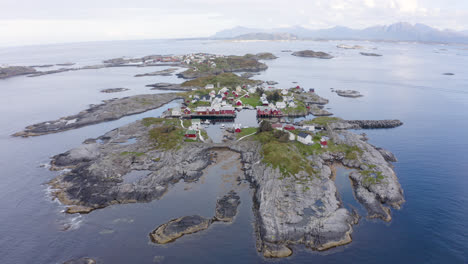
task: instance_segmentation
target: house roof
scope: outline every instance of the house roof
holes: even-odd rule
[[[309,134],[302,132],[301,132],[297,135],[302,138],[307,138],[307,136],[311,136]]]

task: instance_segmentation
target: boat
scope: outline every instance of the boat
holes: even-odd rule
[[[210,124],[210,121],[208,119],[203,122],[206,124]]]
[[[225,125],[223,124],[221,124],[221,128],[225,128]]]

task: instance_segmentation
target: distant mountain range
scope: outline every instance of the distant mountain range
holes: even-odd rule
[[[261,29],[242,27],[236,27],[218,32],[210,38],[216,39],[264,39],[268,40],[287,39],[322,39],[374,40],[397,41],[412,41],[427,42],[450,43],[468,43],[468,31],[439,30],[423,24],[413,24],[401,22],[385,26],[375,26],[362,29],[353,29],[346,27],[338,26],[327,29],[312,30],[299,26],[285,28],[267,29]]]

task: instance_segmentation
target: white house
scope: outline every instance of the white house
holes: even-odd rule
[[[248,90],[248,92],[252,94],[255,93],[257,88],[255,87],[250,87]]]
[[[236,92],[240,93],[242,90],[241,86],[237,86],[236,88]]]
[[[214,89],[214,84],[207,84],[205,87],[205,89]]]
[[[218,94],[225,94],[223,93],[228,92],[228,88],[227,87],[223,87],[223,88],[219,90]]]
[[[295,102],[294,101],[290,101],[288,104],[289,107],[295,108],[296,106]]]
[[[283,95],[287,95],[289,93],[288,90],[284,89],[281,91],[282,96]]]
[[[177,117],[181,116],[181,109],[178,107],[174,108],[172,108],[171,111],[171,115]]]
[[[276,108],[281,109],[287,108],[286,107],[286,103],[284,102],[276,102]]]
[[[201,120],[199,119],[193,119],[191,120],[192,126],[192,128],[196,129],[194,130],[199,130],[201,127]]]
[[[304,125],[303,128],[304,130],[311,131],[315,131],[315,126],[309,125]]]
[[[303,144],[307,144],[305,145],[311,144],[313,143],[312,136],[309,134],[302,132],[300,132],[297,137],[297,141],[301,142]]]

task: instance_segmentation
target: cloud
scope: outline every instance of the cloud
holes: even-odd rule
[[[360,28],[376,25],[388,24],[400,21],[425,23],[440,28],[466,29],[468,22],[468,2],[464,0],[296,0],[282,1],[260,0],[234,0],[230,1],[210,0],[184,0],[170,1],[136,0],[131,1],[119,0],[86,0],[74,1],[52,0],[2,0],[0,11],[0,45],[13,44],[28,44],[79,41],[125,39],[196,37],[208,36],[220,30],[240,25],[249,27],[272,28],[287,25],[299,25],[310,28],[324,28],[339,25]]]

